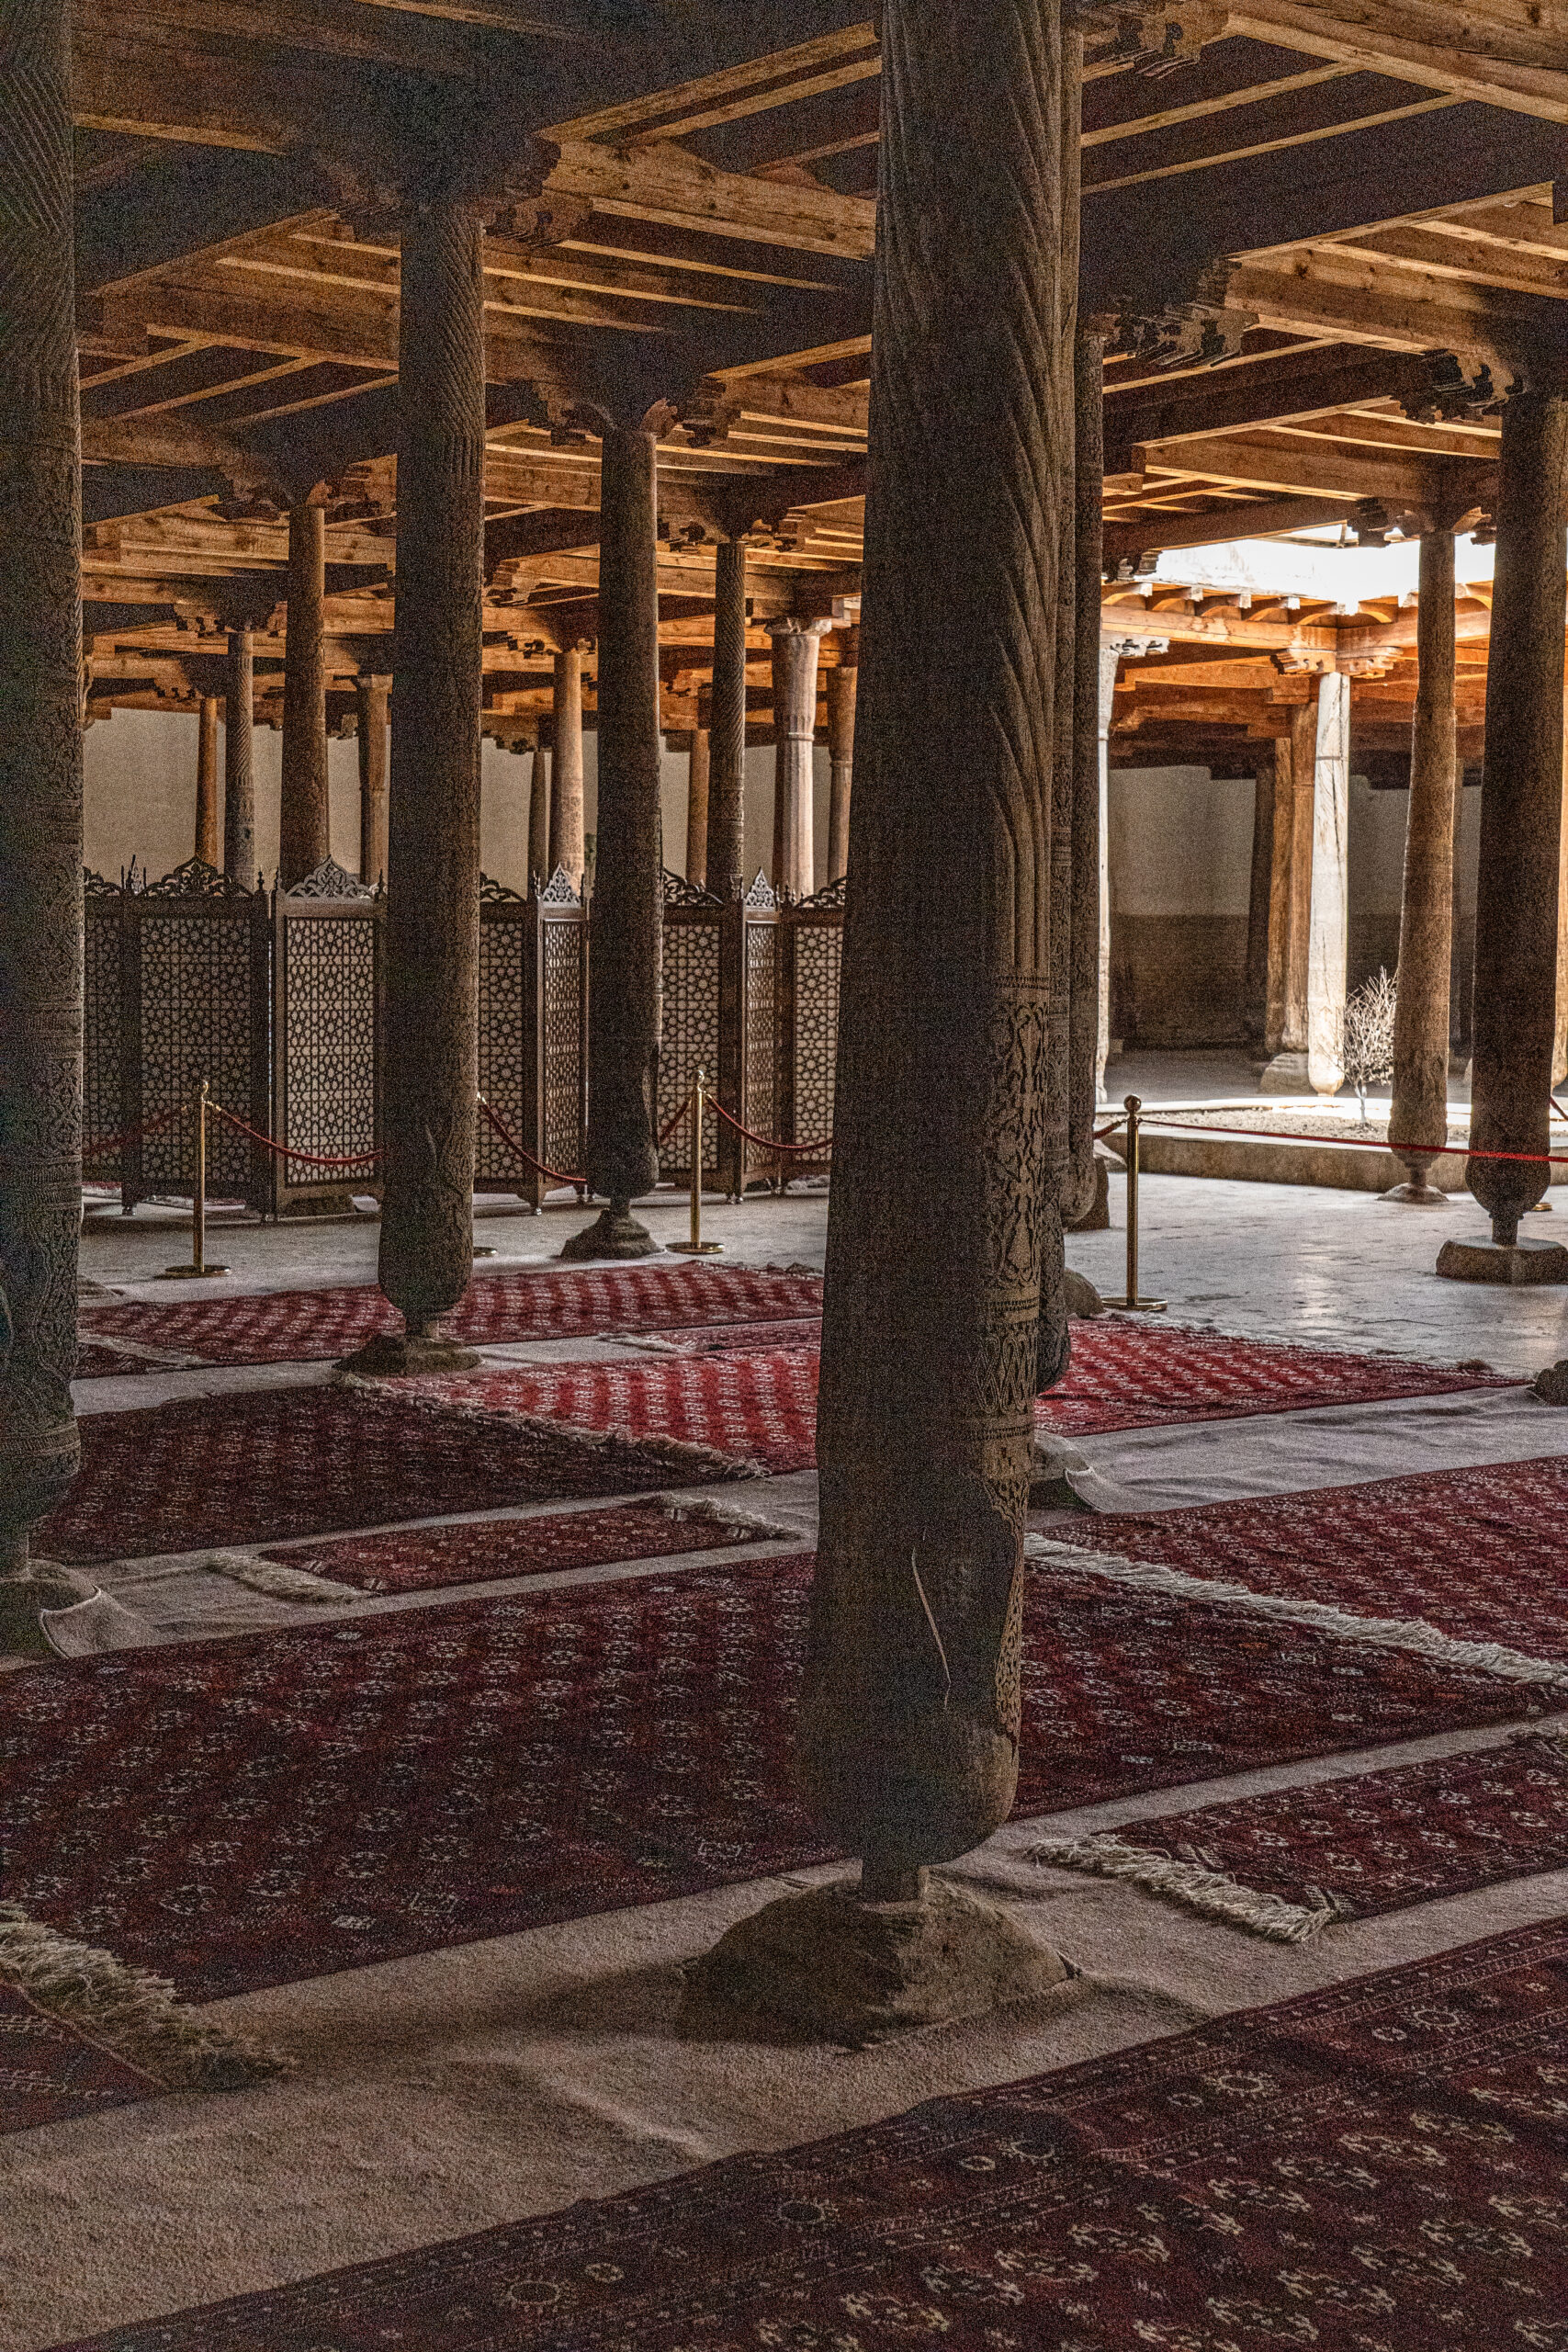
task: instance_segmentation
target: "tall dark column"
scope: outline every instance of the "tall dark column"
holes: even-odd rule
[[[254,641],[251,628],[244,626],[229,631],[224,712],[224,756],[225,776],[223,846],[224,874],[231,881],[248,889],[257,887],[253,751],[254,734]]]
[[[306,502],[289,511],[286,662],[283,726],[279,869],[286,888],[305,878],[331,854],[325,714],[324,601],[324,513],[321,505]]]
[[[533,750],[529,788],[528,820],[528,870],[531,883],[536,879],[541,888],[548,881],[555,866],[550,855],[550,837],[552,831],[553,775],[554,760],[546,738],[547,730],[543,728]]]
[[[386,949],[385,1178],[378,1267],[381,1288],[404,1317],[405,1334],[370,1344],[351,1361],[370,1370],[401,1371],[473,1363],[477,1358],[440,1338],[439,1317],[460,1300],[470,1278],[476,1113],[484,445],[481,231],[477,212],[461,201],[437,198],[403,215],[400,281],[397,695],[393,706]]]
[[[743,541],[721,541],[716,549],[714,662],[710,739],[709,809],[706,888],[726,900],[744,895],[744,767],[746,724],[746,548]]]
[[[1276,782],[1276,756],[1272,745],[1258,754],[1255,774],[1255,794],[1242,1026],[1248,1043],[1261,1043],[1266,1031],[1270,943],[1270,910]]]
[[[1261,1076],[1264,1090],[1307,1091],[1307,1003],[1318,704],[1315,687],[1309,700],[1291,711],[1289,740],[1277,745],[1278,777],[1270,896],[1270,955],[1278,940],[1278,1036],[1270,1062]],[[1271,1001],[1268,1034],[1273,1035],[1274,1011]]]
[[[1446,1141],[1449,1064],[1450,988],[1456,798],[1458,777],[1455,696],[1455,548],[1452,529],[1427,530],[1420,540],[1417,626],[1417,689],[1413,718],[1410,781],[1402,894],[1390,1141],[1406,1169],[1408,1180],[1383,1197],[1398,1202],[1443,1206],[1448,1196],[1426,1182],[1433,1156],[1412,1147]]]
[[[605,423],[602,449],[597,825],[589,989],[589,1114],[586,1167],[591,1189],[610,1204],[593,1225],[570,1238],[561,1254],[569,1259],[646,1257],[657,1249],[645,1227],[629,1214],[631,1200],[652,1188],[659,1175],[654,1117],[660,1038],[662,886],[656,511],[657,435],[666,412],[657,409],[637,425]]]
[[[200,861],[216,869],[219,856],[218,822],[218,697],[205,695],[200,699],[198,721],[198,751],[193,854]]]
[[[390,678],[384,675],[362,675],[356,680],[357,741],[360,795],[360,880],[373,888],[386,879],[389,848],[388,748],[387,736]]]
[[[62,0],[9,0],[0,41],[0,1651],[47,1654],[39,1611],[82,1599],[84,1587],[60,1571],[28,1566],[29,1532],[69,1488],[79,1459],[70,1384],[75,1363],[82,1034],[82,775],[79,444],[74,324],[69,9]]]
[[[826,681],[828,740],[829,761],[829,801],[827,881],[837,881],[847,872],[859,654],[859,628],[852,628],[840,633],[840,660],[828,673]]]
[[[550,803],[547,875],[563,866],[577,891],[581,892],[585,860],[582,700],[582,645],[577,643],[558,650],[554,660],[553,722],[550,741]]]
[[[1073,637],[1072,768],[1068,913],[1070,927],[1067,1112],[1068,1164],[1061,1214],[1069,1228],[1089,1214],[1096,1195],[1093,1128],[1099,1080],[1101,716],[1100,712],[1104,335],[1086,327],[1075,338],[1074,370],[1075,588]],[[1068,171],[1076,175],[1076,156],[1068,159]]]
[[[1557,907],[1562,772],[1565,595],[1565,475],[1568,471],[1568,397],[1532,389],[1512,394],[1504,407],[1499,460],[1496,554],[1488,674],[1474,971],[1472,1153],[1466,1163],[1467,1183],[1491,1215],[1493,1250],[1446,1243],[1438,1269],[1467,1279],[1568,1280],[1568,1250],[1541,1241],[1518,1246],[1518,1218],[1540,1196],[1547,1170],[1538,1163],[1482,1159],[1482,1151],[1546,1155],[1556,985]]]
[[[711,760],[711,735],[709,727],[700,724],[690,732],[688,740],[688,779],[685,878],[701,886],[705,884]]]
[[[815,887],[814,799],[814,758],[819,640],[829,623],[784,618],[767,624],[773,641],[773,689],[775,746],[774,765],[774,851],[773,880],[775,889],[797,899],[809,895]]]
[[[1073,300],[1066,184],[1076,43],[1035,0],[977,0],[963,12],[919,0],[886,0],[871,405],[875,465],[867,503],[863,616],[818,1424],[820,1539],[795,1761],[801,1791],[837,1844],[860,1856],[867,1919],[840,1891],[773,1907],[786,1954],[792,1917],[891,1951],[915,1984],[936,1920],[983,2007],[1010,1968],[1060,1969],[1042,1951],[983,1910],[988,1973],[982,1987],[967,1905],[926,1892],[923,1866],[967,1852],[1008,1817],[1018,1777],[1022,1555],[1041,1295],[1038,1213],[1046,1109],[1051,804],[1060,557],[1071,500]]]

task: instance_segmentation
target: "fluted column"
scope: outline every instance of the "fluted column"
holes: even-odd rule
[[[1467,1183],[1491,1216],[1495,1256],[1461,1269],[1452,1255],[1466,1245],[1446,1244],[1438,1271],[1468,1273],[1472,1280],[1568,1279],[1568,1253],[1536,1241],[1517,1250],[1519,1216],[1540,1197],[1547,1171],[1540,1163],[1479,1158],[1481,1151],[1546,1155],[1555,1008],[1563,741],[1565,583],[1565,476],[1568,472],[1568,399],[1554,391],[1515,391],[1504,407],[1499,463],[1496,552],[1488,678],[1474,969],[1472,1155],[1466,1161]]]
[[[773,642],[773,690],[774,726],[774,847],[773,880],[775,889],[798,899],[814,890],[814,761],[819,642],[829,623],[785,617],[766,624]]]
[[[528,840],[527,861],[531,886],[536,879],[541,887],[549,880],[555,863],[550,854],[550,837],[552,832],[553,768],[557,766],[546,737],[546,730],[542,729],[532,752],[529,791]]]
[[[646,1257],[657,1248],[643,1224],[630,1215],[630,1201],[652,1188],[659,1175],[654,1118],[660,1041],[662,886],[657,575],[657,436],[666,413],[660,408],[632,426],[604,421],[602,447],[598,769],[596,845],[589,989],[589,1114],[586,1166],[591,1190],[610,1203],[599,1220],[568,1240],[561,1255],[571,1259]]]
[[[743,541],[720,541],[716,552],[715,642],[710,731],[709,820],[706,868],[708,889],[728,901],[744,893],[744,770],[746,727],[746,548]]]
[[[360,881],[373,888],[384,881],[387,870],[389,845],[388,752],[387,738],[390,677],[368,674],[356,679],[357,741],[360,796]]]
[[[401,219],[397,689],[392,716],[386,958],[385,1175],[378,1268],[381,1288],[404,1317],[404,1333],[371,1343],[350,1362],[390,1372],[472,1364],[474,1356],[441,1339],[439,1318],[462,1298],[471,1272],[476,1104],[484,444],[481,230],[478,214],[461,200],[439,198],[408,209]]]
[[[558,650],[554,659],[554,690],[548,775],[550,793],[547,876],[563,866],[577,891],[581,892],[585,865],[582,691],[583,645],[575,643]]]
[[[699,724],[688,736],[688,779],[685,878],[700,886],[705,885],[711,763],[711,735],[709,727]]]
[[[828,746],[829,758],[829,802],[827,881],[836,881],[847,873],[859,655],[859,628],[851,628],[840,633],[840,661],[826,675]]]
[[[246,627],[229,630],[224,711],[224,797],[223,870],[230,880],[248,889],[257,887],[254,768],[254,642],[252,630]]]
[[[325,702],[324,591],[324,511],[308,501],[289,511],[286,662],[283,723],[279,869],[286,888],[303,879],[331,854]]]
[[[1390,1141],[1407,1170],[1407,1181],[1383,1196],[1397,1202],[1442,1206],[1448,1196],[1426,1182],[1433,1156],[1413,1147],[1447,1141],[1450,997],[1456,795],[1459,782],[1455,702],[1455,545],[1450,527],[1425,531],[1420,540],[1416,699],[1415,704],[1398,958]]]
[[[193,854],[200,861],[216,869],[219,857],[218,825],[218,697],[205,695],[200,699],[198,720],[198,748]]]
[[[82,1598],[80,1582],[28,1562],[29,1532],[68,1489],[77,1469],[78,1445],[70,1384],[75,1363],[82,1035],[82,808],[79,425],[74,339],[70,15],[63,0],[9,0],[0,46],[0,1651],[47,1653],[39,1611]]]
[[[1072,771],[1068,911],[1071,931],[1067,1059],[1068,1165],[1061,1208],[1064,1223],[1070,1229],[1091,1212],[1096,1195],[1093,1124],[1097,1098],[1100,949],[1100,854],[1102,716],[1100,711],[1104,335],[1096,328],[1079,330],[1074,344],[1075,585],[1072,649]]]

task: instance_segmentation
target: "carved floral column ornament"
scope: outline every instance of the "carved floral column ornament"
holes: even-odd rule
[[[829,795],[827,880],[834,883],[847,873],[859,655],[859,627],[851,627],[839,633],[840,660],[827,673],[827,718],[829,763]]]
[[[708,829],[705,888],[728,903],[744,894],[744,767],[746,724],[746,548],[743,539],[725,539],[716,547],[714,659],[710,730]]]
[[[40,1561],[29,1566],[29,1533],[70,1487],[79,1459],[70,1384],[75,1363],[82,1033],[82,801],[79,430],[74,324],[69,9],[62,0],[8,0],[0,29],[0,1651],[49,1654],[40,1612],[76,1602],[89,1587]]]
[[[861,1885],[788,1898],[732,1929],[698,1973],[693,1999],[741,1996],[832,2029],[977,2009],[1060,1979],[1061,1964],[996,1909],[926,1883],[925,1867],[968,1852],[1008,1817],[1018,1773],[1023,1526],[1033,1428],[1050,982],[1050,828],[1060,552],[1071,503],[1073,278],[1066,195],[1078,43],[1038,0],[886,0],[870,419],[875,458],[869,496],[819,1411],[820,1532],[795,1770],[807,1804],[837,1844],[862,1858]]]
[[[193,854],[201,862],[216,869],[219,856],[218,828],[218,697],[205,695],[200,697],[198,719],[198,753]]]
[[[1413,718],[1410,781],[1401,907],[1390,1141],[1407,1170],[1407,1181],[1382,1196],[1397,1203],[1446,1206],[1448,1196],[1427,1181],[1433,1156],[1414,1147],[1447,1140],[1451,928],[1458,765],[1456,719],[1455,542],[1451,522],[1435,520],[1420,540],[1416,695]]]

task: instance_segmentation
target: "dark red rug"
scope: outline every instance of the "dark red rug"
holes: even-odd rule
[[[821,1316],[815,1316],[696,1327],[672,1333],[663,1343],[674,1353],[692,1356],[728,1351],[763,1352],[780,1349],[794,1350],[820,1347]]]
[[[0,2135],[73,2120],[111,2107],[161,2095],[164,2086],[125,2060],[98,2046],[83,2032],[38,2007],[17,1986],[0,1981]]]
[[[1568,2119],[1559,2087],[1568,2075],[1568,1933],[1558,1924],[1488,1941],[1038,2076],[928,2102],[892,2120],[776,2153],[745,2154],[628,2193],[60,2347],[59,2352],[1558,2352],[1568,2338]]]
[[[1560,1456],[1486,1467],[1423,1474],[1302,1493],[1143,1514],[1100,1514],[1092,1521],[1094,1548],[1169,1565],[1189,1573],[1334,1604],[1356,1613],[1393,1618],[1422,1617],[1455,1637],[1502,1642],[1536,1656],[1568,1657],[1568,1459]]]
[[[1561,1738],[1539,1733],[1496,1747],[1384,1771],[1339,1779],[1128,1825],[1113,1835],[1125,1845],[1233,1878],[1240,1884],[1311,1912],[1328,1907],[1338,1917],[1368,1917],[1568,1866],[1568,1748]]]
[[[425,1378],[406,1384],[434,1405],[477,1408],[501,1421],[510,1414],[534,1415],[635,1440],[655,1436],[709,1449],[735,1462],[781,1474],[809,1467],[814,1464],[818,1351],[814,1348],[690,1358],[652,1357]]]
[[[713,1549],[763,1540],[762,1534],[701,1513],[680,1517],[653,1503],[637,1504],[379,1534],[270,1552],[265,1556],[374,1594],[401,1592],[561,1571]]]
[[[43,1522],[37,1540],[42,1555],[69,1562],[87,1562],[332,1532],[513,1503],[628,1493],[722,1476],[722,1467],[694,1461],[676,1463],[652,1446],[619,1445],[597,1449],[545,1430],[432,1411],[400,1388],[378,1391],[323,1385],[200,1397],[123,1413],[86,1415],[81,1419],[82,1470],[65,1502]]]
[[[788,1778],[793,1714],[803,1656],[811,1555],[798,1554],[441,1606],[328,1626],[67,1661],[8,1677],[0,1724],[0,1883],[34,1917],[174,1979],[184,1996],[199,1999],[750,1879],[826,1859],[829,1849],[799,1808]],[[1217,1604],[1154,1595],[1058,1569],[1027,1586],[1024,1755],[1017,1808],[1026,1815],[1280,1761],[1540,1713],[1539,1691],[1404,1652],[1335,1640]]]
[[[464,1299],[446,1322],[452,1336],[478,1344],[818,1315],[822,1284],[818,1276],[765,1269],[665,1261],[571,1272],[541,1267],[476,1274]],[[223,1364],[337,1358],[377,1332],[399,1329],[400,1317],[378,1288],[357,1285],[184,1303],[131,1303],[92,1309],[88,1333],[124,1337]]]

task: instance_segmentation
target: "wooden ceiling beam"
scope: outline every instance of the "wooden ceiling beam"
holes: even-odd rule
[[[1568,9],[1562,0],[1533,0],[1528,10],[1505,0],[1467,0],[1462,9],[1438,4],[1438,0],[1245,0],[1228,18],[1230,31],[1360,68],[1386,73],[1551,120],[1568,123]]]
[[[1221,544],[1236,538],[1280,536],[1342,519],[1358,501],[1348,496],[1261,500],[1247,505],[1229,507],[1217,514],[1176,515],[1108,525],[1104,532],[1104,560],[1108,569],[1158,550]]]
[[[1427,275],[1373,259],[1339,255],[1339,248],[1331,244],[1269,258],[1242,260],[1228,279],[1226,301],[1256,314],[1261,323],[1300,333],[1331,333],[1341,340],[1415,352],[1448,351],[1506,366],[1525,363],[1540,353],[1568,349],[1568,311],[1555,302]]]
[[[1217,435],[1207,440],[1189,439],[1171,445],[1148,445],[1134,454],[1152,472],[1171,472],[1189,477],[1223,479],[1254,491],[1307,493],[1319,497],[1379,498],[1394,507],[1422,504],[1430,494],[1435,479],[1446,479],[1453,462],[1438,457],[1427,463],[1400,449],[1382,449],[1304,435],[1277,435],[1263,433]]]

